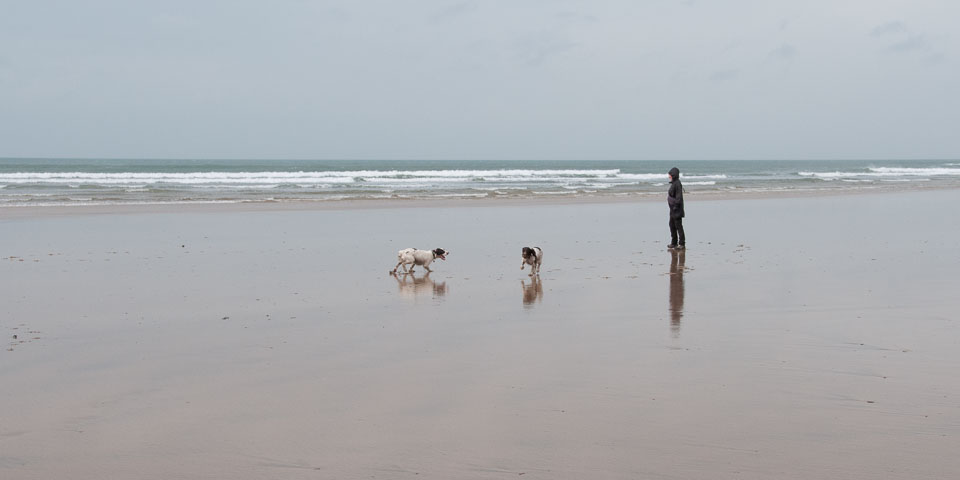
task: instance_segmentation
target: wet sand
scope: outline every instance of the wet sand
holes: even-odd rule
[[[191,478],[680,478],[688,479],[951,478],[960,470],[960,334],[957,272],[960,265],[960,190],[893,194],[722,200],[687,197],[687,251],[668,253],[666,206],[660,202],[464,204],[449,207],[216,209],[167,208],[0,215],[0,335],[0,479]],[[444,248],[453,252],[428,275],[390,277],[398,248]],[[539,280],[519,269],[522,246],[542,246],[545,260]]]

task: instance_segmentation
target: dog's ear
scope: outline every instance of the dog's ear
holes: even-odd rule
[[[529,256],[532,252],[532,250],[528,247],[523,247],[522,251],[522,255],[525,257]]]

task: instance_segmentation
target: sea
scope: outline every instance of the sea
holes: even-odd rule
[[[666,172],[675,165],[681,172],[681,180],[688,195],[706,191],[718,195],[782,192],[855,191],[899,190],[960,187],[960,160],[835,160],[796,161],[788,160],[633,161],[584,160],[580,161],[384,160],[229,160],[121,159],[34,159],[0,158],[0,208],[41,206],[273,202],[329,202],[370,199],[423,199],[633,196],[662,195],[668,180]]]

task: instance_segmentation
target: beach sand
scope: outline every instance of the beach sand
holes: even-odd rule
[[[675,255],[665,249],[669,236],[665,201],[504,204],[483,201],[399,208],[258,208],[42,209],[28,214],[0,210],[0,386],[0,479],[338,478],[671,478],[684,479],[951,479],[960,472],[960,296],[956,295],[960,253],[959,190],[866,195],[718,200],[686,196],[688,250]],[[449,249],[430,276],[390,277],[399,248]],[[545,262],[538,282],[519,269],[522,246],[542,246]]]

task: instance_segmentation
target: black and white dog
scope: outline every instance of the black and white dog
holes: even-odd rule
[[[531,265],[531,273],[528,275],[532,277],[539,274],[540,269],[543,257],[542,251],[540,247],[523,247],[521,269],[522,271],[526,265]]]
[[[428,272],[432,272],[428,265],[438,258],[445,261],[445,256],[450,253],[441,248],[430,250],[423,250],[412,248],[408,248],[398,251],[398,263],[390,273],[395,274],[402,264],[404,273],[412,273],[415,266],[422,265]],[[410,265],[409,270],[407,269],[407,265]]]

